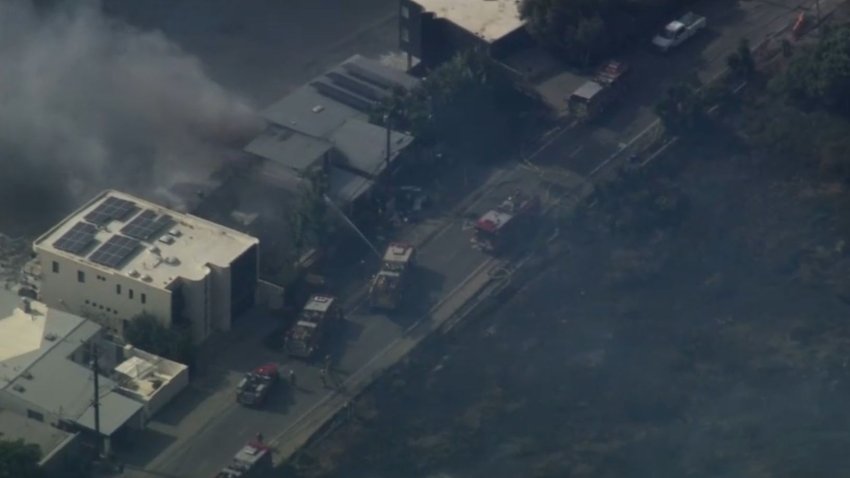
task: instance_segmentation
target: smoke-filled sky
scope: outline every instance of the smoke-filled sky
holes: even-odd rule
[[[0,231],[47,217],[52,221],[103,188],[119,188],[142,194],[189,177],[204,180],[217,161],[223,142],[247,138],[260,127],[252,108],[208,78],[199,61],[157,32],[143,32],[101,15],[98,1],[74,0],[48,10],[36,11],[28,0],[3,0],[0,4],[0,202]]]

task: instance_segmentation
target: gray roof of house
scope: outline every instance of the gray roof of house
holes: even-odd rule
[[[73,435],[57,428],[36,420],[25,417],[7,410],[0,410],[0,440],[21,440],[27,443],[38,445],[41,451],[42,460],[48,456],[55,450],[65,444]]]
[[[348,120],[331,135],[331,141],[346,160],[348,166],[373,176],[378,175],[386,166],[386,129],[370,123],[356,120]],[[391,160],[395,158],[399,152],[408,146],[414,140],[411,136],[398,132],[392,132],[390,139]]]
[[[324,156],[332,147],[330,143],[307,135],[299,134],[292,130],[274,125],[270,125],[264,132],[245,147],[246,152],[274,161],[299,172],[308,169]]]
[[[43,337],[39,348],[0,361],[0,391],[10,394],[33,405],[35,409],[45,410],[94,430],[91,402],[93,394],[92,373],[88,368],[71,360],[73,354],[99,333],[100,326],[83,318],[48,307],[44,321]],[[105,435],[111,435],[142,409],[142,404],[116,393],[116,383],[101,375],[99,383],[101,408],[100,412],[101,432]],[[21,300],[9,291],[0,291],[0,333],[2,333],[3,321],[12,314]],[[33,315],[41,313],[34,309]]]
[[[327,136],[348,119],[362,115],[360,111],[321,94],[312,85],[308,84],[299,88],[270,106],[261,113],[266,120],[272,123],[315,138],[322,138]]]
[[[346,164],[368,176],[379,174],[385,164],[385,129],[369,123],[369,114],[374,106],[395,89],[411,89],[420,82],[417,78],[373,60],[356,55],[268,107],[262,114],[272,126],[245,148],[249,153],[281,163],[296,172],[302,172],[314,164],[330,149],[334,149],[344,157]],[[394,156],[412,142],[413,137],[396,132],[392,135]]]
[[[367,191],[374,185],[374,181],[353,173],[334,167],[330,171],[328,179],[329,185],[329,196],[336,201],[343,204],[351,203]]]

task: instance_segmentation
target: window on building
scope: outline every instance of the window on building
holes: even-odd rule
[[[142,304],[145,304],[146,302],[146,295],[145,293],[141,293],[140,298]]]
[[[131,299],[135,298],[134,297],[134,291],[132,289],[128,289],[128,297]]]
[[[409,7],[405,5],[404,4],[401,8],[400,13],[401,13],[401,17],[407,19],[409,18]]]
[[[78,282],[83,283],[85,282],[85,272],[83,271],[78,271],[77,274],[77,278]]]
[[[406,28],[402,28],[401,31],[401,40],[404,42],[409,42],[409,30]]]
[[[42,413],[32,410],[27,409],[27,416],[28,418],[44,422],[44,416]]]
[[[122,290],[121,284],[116,284],[116,294],[120,295]]]
[[[52,272],[54,273],[58,273],[59,271],[59,263],[56,261],[52,261]]]

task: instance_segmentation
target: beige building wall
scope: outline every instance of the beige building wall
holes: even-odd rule
[[[145,312],[158,318],[167,326],[171,326],[171,291],[163,289],[159,289],[139,280],[93,268],[83,262],[69,260],[50,251],[38,250],[42,271],[41,300],[49,307],[53,307],[91,319],[118,334],[123,334],[125,322]]]

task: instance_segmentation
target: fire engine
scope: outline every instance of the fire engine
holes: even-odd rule
[[[285,350],[290,356],[307,359],[311,358],[321,346],[328,327],[335,321],[342,319],[342,313],[335,297],[323,295],[313,295],[302,309],[295,324],[288,332],[285,338]]]
[[[271,450],[260,442],[256,441],[245,445],[234,457],[231,463],[225,467],[217,474],[215,478],[258,478],[267,476],[273,469],[273,463]]]
[[[400,302],[412,268],[414,264],[415,250],[413,244],[401,243],[392,243],[386,248],[380,271],[373,277],[369,291],[370,306],[374,308],[389,310],[393,310],[397,308]]]
[[[482,215],[474,224],[474,234],[471,240],[473,246],[491,254],[497,254],[505,251],[512,241],[517,240],[533,218],[539,212],[540,206],[539,198],[516,190],[498,206]]]
[[[261,366],[245,374],[237,386],[237,402],[244,405],[251,406],[260,406],[264,404],[270,392],[279,381],[279,370],[276,364],[270,363]]]

